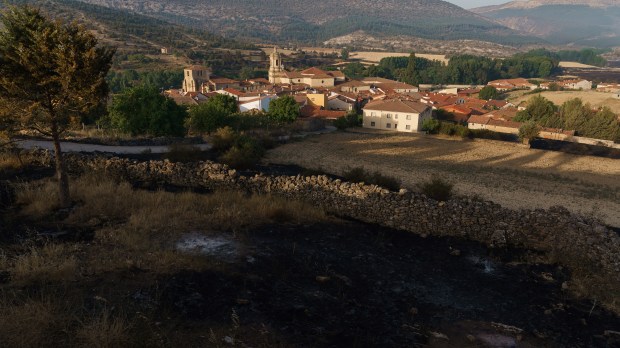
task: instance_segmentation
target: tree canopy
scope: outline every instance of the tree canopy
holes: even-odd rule
[[[280,122],[291,122],[296,120],[300,113],[300,107],[292,96],[284,96],[276,99],[271,100],[269,107],[269,117],[275,121]]]
[[[210,133],[227,124],[227,118],[238,111],[237,100],[233,97],[221,94],[219,94],[209,98],[208,102],[191,107],[189,111],[188,127],[191,131],[198,132],[205,132]]]
[[[1,22],[3,27],[0,31],[0,100],[11,109],[13,117],[2,119],[12,121],[17,128],[34,130],[43,135],[52,137],[55,147],[56,171],[60,187],[60,202],[64,207],[70,204],[68,180],[64,166],[60,144],[60,137],[71,125],[81,122],[83,118],[91,115],[96,110],[102,110],[107,98],[108,88],[105,77],[110,68],[114,50],[99,46],[96,38],[81,26],[51,20],[43,15],[39,9],[28,6],[15,7],[11,6],[2,12]]]
[[[125,90],[114,97],[109,108],[109,114],[110,122],[112,126],[126,132],[136,135],[171,136],[183,136],[185,132],[184,124],[187,113],[184,107],[178,105],[172,100],[162,95],[156,87],[150,86],[140,86]]]
[[[491,86],[484,86],[479,93],[479,98],[483,100],[495,100],[499,98],[499,93],[495,87]]]

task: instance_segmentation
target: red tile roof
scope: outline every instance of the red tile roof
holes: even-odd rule
[[[367,104],[363,109],[372,110],[384,111],[399,112],[407,113],[410,112],[417,113],[421,113],[429,109],[429,106],[425,104],[419,102],[396,99],[390,99],[388,100],[374,101]]]

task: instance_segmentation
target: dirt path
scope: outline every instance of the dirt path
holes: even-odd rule
[[[612,226],[620,226],[620,161],[596,157],[572,155],[563,153],[525,148],[518,144],[478,139],[473,141],[428,136],[386,133],[334,133],[309,138],[303,141],[285,145],[270,151],[264,161],[271,163],[292,164],[339,175],[349,168],[361,166],[371,171],[378,171],[401,180],[405,188],[416,189],[417,185],[435,177],[441,177],[453,183],[458,194],[473,196],[477,195],[512,209],[527,208],[548,208],[555,205],[560,205],[586,216],[596,216]]]

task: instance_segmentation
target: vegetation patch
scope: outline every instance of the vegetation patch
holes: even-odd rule
[[[343,177],[348,181],[353,182],[361,182],[372,185],[377,185],[392,191],[398,191],[401,187],[401,183],[398,179],[382,174],[379,172],[370,172],[362,167],[356,167],[347,170],[343,173]]]
[[[450,183],[440,178],[435,178],[430,181],[420,185],[420,188],[423,194],[438,201],[445,201],[449,200],[452,196],[453,184]]]

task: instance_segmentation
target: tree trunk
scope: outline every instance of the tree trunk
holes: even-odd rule
[[[56,176],[58,181],[59,187],[59,198],[61,207],[65,208],[70,206],[71,202],[70,198],[68,177],[63,158],[60,143],[58,131],[52,129],[52,136],[54,145],[55,153],[55,158]]]

